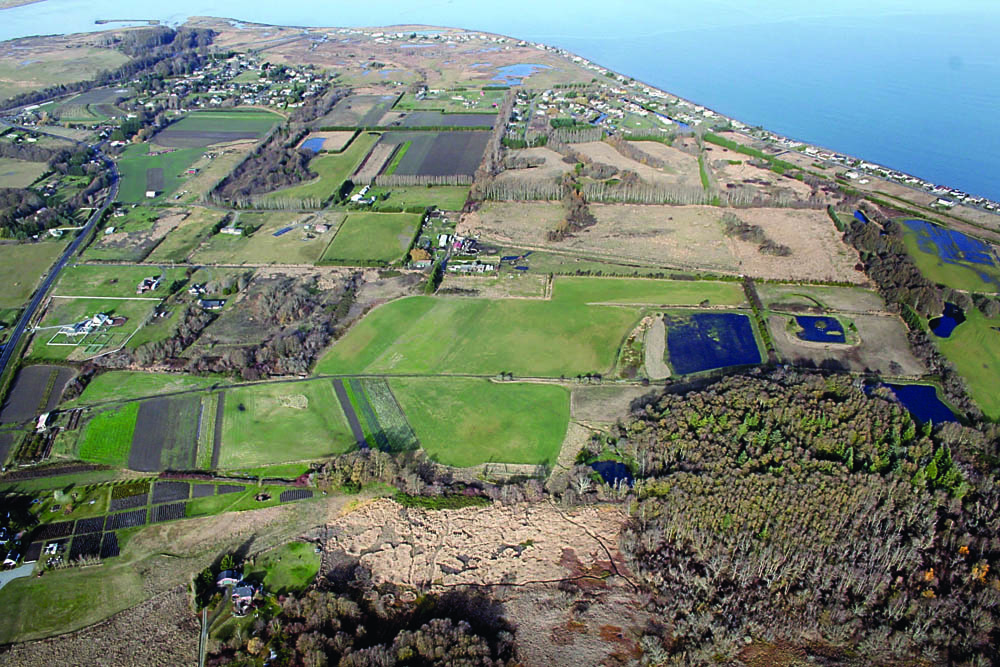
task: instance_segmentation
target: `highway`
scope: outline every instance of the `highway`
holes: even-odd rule
[[[107,198],[101,207],[94,210],[84,227],[67,247],[62,255],[47,273],[14,327],[8,340],[0,353],[0,377],[2,377],[28,328],[30,322],[38,310],[62,270],[76,253],[100,220],[104,213],[117,197],[119,182],[119,174],[115,163],[101,152],[98,144],[92,145],[81,142],[75,142],[83,146],[87,146],[95,152],[97,158],[104,162],[112,176]],[[16,129],[46,134],[35,128],[26,128],[10,125]],[[65,137],[57,137],[65,141]]]

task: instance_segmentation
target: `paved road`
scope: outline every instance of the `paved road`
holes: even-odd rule
[[[14,327],[9,338],[0,353],[0,376],[2,376],[27,329],[28,325],[63,269],[78,250],[108,208],[118,196],[119,176],[115,163],[101,152],[99,146],[76,142],[83,146],[87,146],[95,151],[97,158],[103,161],[111,174],[112,180],[107,198],[102,206],[94,211],[83,228],[69,245],[60,258],[50,269]],[[33,131],[45,134],[34,128],[29,128]]]

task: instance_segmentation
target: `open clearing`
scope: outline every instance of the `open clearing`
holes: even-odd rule
[[[172,123],[153,138],[152,143],[166,147],[206,147],[215,144],[258,138],[262,136],[281,119],[279,115],[264,111],[195,111]]]
[[[343,217],[342,213],[329,213],[301,214],[286,212],[268,212],[264,213],[239,213],[238,224],[245,228],[258,228],[250,236],[219,233],[208,237],[190,258],[193,263],[216,264],[313,264],[319,259]],[[316,230],[316,225],[325,225],[327,229],[323,233]]]
[[[613,423],[629,414],[633,403],[647,397],[656,397],[661,390],[654,388],[630,386],[601,385],[593,386],[573,387],[571,394],[571,415],[574,420],[589,422],[608,423]]]
[[[669,168],[659,169],[634,160],[621,154],[612,146],[604,141],[573,144],[572,148],[598,163],[610,165],[621,171],[626,170],[636,172],[643,181],[655,184],[675,184],[700,187],[701,183],[697,159],[677,149],[669,149],[677,152],[672,161],[680,168]],[[689,158],[686,162],[683,157]]]
[[[17,308],[24,304],[35,290],[42,276],[57,259],[66,246],[66,241],[50,240],[33,243],[0,243],[0,308]]]
[[[1000,368],[1000,318],[988,319],[974,308],[966,312],[966,321],[959,325],[948,338],[938,338],[931,335],[941,351],[952,363],[968,384],[970,394],[987,417],[995,420],[1000,418],[1000,394],[997,390],[997,379]]]
[[[77,453],[81,460],[120,467],[127,467],[140,403],[129,403],[121,407],[102,411],[92,418],[84,429],[79,441]]]
[[[118,201],[132,203],[158,203],[171,194],[189,177],[184,172],[204,154],[201,148],[175,148],[154,150],[150,144],[134,144],[127,147],[116,162],[121,173],[121,183],[118,195]],[[157,192],[156,197],[151,199],[146,197],[148,191]]]
[[[254,558],[254,564],[244,572],[245,578],[262,583],[266,592],[283,595],[305,589],[315,578],[319,569],[321,558],[311,543],[301,542],[291,542]]]
[[[44,312],[43,319],[34,334],[29,356],[36,359],[79,361],[120,348],[151,316],[158,302],[155,296],[151,300],[102,298],[70,298],[53,296]],[[104,325],[73,335],[63,333],[62,329],[88,320],[98,314],[103,314],[110,318],[125,318],[121,324]]]
[[[58,296],[119,297],[136,298],[136,287],[145,277],[161,277],[161,285],[157,288],[140,296],[147,298],[165,298],[168,294],[167,289],[172,281],[185,278],[184,268],[166,268],[147,266],[117,266],[74,264],[64,268],[53,290],[53,294]]]
[[[306,382],[282,383],[227,390],[224,405],[223,440],[219,464],[220,468],[250,468],[274,464],[311,460],[343,453],[353,448],[356,444],[328,379]]]
[[[397,300],[375,309],[340,339],[320,361],[316,370],[321,373],[467,373],[489,375],[507,371],[523,377],[560,377],[594,372],[605,373],[612,367],[621,341],[641,315],[639,305],[607,306],[586,304],[596,295],[603,303],[696,305],[704,299],[743,300],[733,289],[738,286],[707,282],[702,293],[688,281],[662,281],[635,279],[557,278],[552,300],[511,299],[501,300],[455,297],[410,297]]]
[[[418,214],[396,213],[350,213],[340,227],[328,248],[323,252],[322,263],[328,263],[354,265],[359,262],[363,263],[387,265],[401,260],[409,247],[420,224],[422,217]]]
[[[24,188],[30,185],[48,169],[47,165],[43,162],[34,162],[10,158],[0,158],[0,184],[6,188]]]
[[[5,43],[0,51],[0,101],[22,93],[40,89],[53,85],[69,83],[89,79],[102,70],[112,69],[128,61],[128,57],[115,50],[89,47],[54,48],[52,43],[46,44],[32,40],[18,40]],[[26,48],[26,44],[33,42],[39,45],[34,48]]]
[[[562,155],[548,148],[542,147],[536,147],[509,151],[509,158],[514,159],[522,158],[536,161],[541,160],[545,162],[539,166],[522,169],[509,169],[502,172],[497,177],[498,182],[516,182],[520,180],[554,180],[573,170],[573,165],[563,161]]]
[[[552,464],[556,459],[567,428],[569,413],[569,392],[557,385],[505,383],[495,383],[485,380],[450,378],[399,378],[391,381],[392,388],[415,431],[422,447],[432,459],[446,465],[466,467],[489,462],[536,464]]]
[[[884,300],[875,290],[859,288],[831,286],[758,283],[756,288],[765,308],[793,312],[809,309],[818,309],[852,313],[879,313],[886,312]]]

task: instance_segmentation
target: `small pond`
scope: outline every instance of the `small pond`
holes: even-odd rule
[[[322,150],[326,140],[322,137],[314,137],[308,139],[301,144],[300,148],[316,153]]]
[[[929,325],[935,336],[942,338],[948,338],[960,324],[965,321],[964,311],[956,305],[947,301],[942,315],[929,321]]]
[[[590,467],[597,472],[606,483],[613,486],[620,480],[625,480],[628,485],[632,487],[633,481],[633,476],[626,465],[617,461],[607,460],[609,461],[598,461],[590,464]]]
[[[846,343],[846,338],[844,330],[840,322],[836,318],[828,316],[816,316],[800,315],[795,317],[795,321],[801,329],[797,334],[800,339],[812,342],[835,343]]]
[[[936,424],[947,422],[956,422],[957,418],[947,405],[938,398],[935,387],[930,385],[912,384],[889,384],[888,386],[892,391],[896,398],[911,414],[917,421],[923,423],[932,422]]]
[[[869,223],[869,220],[865,214],[865,213],[860,210],[855,210],[854,217],[858,220],[864,223]]]
[[[549,66],[540,64],[521,63],[517,64],[502,66],[497,69],[497,73],[491,80],[501,81],[510,85],[520,85],[523,78],[528,77],[539,71],[550,68]]]

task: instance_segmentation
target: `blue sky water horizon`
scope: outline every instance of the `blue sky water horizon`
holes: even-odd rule
[[[483,30],[560,46],[617,71],[709,107],[747,123],[1000,200],[1000,140],[995,115],[1000,99],[1000,4],[992,0],[957,0],[947,5],[925,0],[842,0],[837,3],[802,3],[797,0],[750,1],[708,0],[699,3],[641,0],[612,5],[587,1],[542,3],[513,0],[503,3],[460,2],[453,0],[407,3],[396,0],[372,0],[366,3],[277,3],[254,0],[176,0],[166,5],[138,7],[123,0],[44,0],[38,3],[0,11],[0,39],[100,29],[94,19],[157,19],[175,26],[191,16],[219,16],[251,22],[315,27],[420,24]]]

